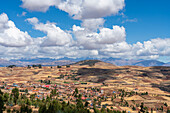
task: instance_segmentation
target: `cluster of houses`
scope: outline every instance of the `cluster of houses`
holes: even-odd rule
[[[79,98],[74,95],[75,89],[76,87],[81,95],[80,99],[81,98],[84,102],[89,102],[89,108],[91,108],[92,109],[94,105],[93,104],[99,109],[103,107],[116,110],[122,111],[124,110],[132,112],[141,110],[140,109],[140,106],[141,102],[144,102],[144,99],[148,100],[152,98],[148,95],[144,95],[140,97],[143,98],[138,100],[136,99],[132,100],[128,99],[128,96],[124,98],[121,97],[122,91],[117,89],[102,88],[102,84],[95,85],[98,83],[86,83],[88,84],[80,83],[65,83],[49,84],[38,82],[33,82],[29,81],[26,83],[17,83],[9,84],[2,81],[0,81],[0,89],[4,92],[6,92],[11,93],[12,89],[17,87],[18,89],[19,87],[20,94],[26,93],[27,95],[36,94],[35,98],[38,99],[43,100],[41,99],[45,98],[51,94],[51,90],[56,89],[57,95],[54,97],[56,98],[60,101],[63,101],[68,102],[68,101],[73,104],[76,104],[76,99]],[[164,111],[165,110],[170,109],[170,107],[164,105],[164,103],[157,102],[157,103],[150,102],[146,102],[146,105],[151,105],[149,106],[151,107],[147,106],[149,111],[152,109],[156,111],[163,106]],[[133,93],[132,97],[137,95]],[[92,86],[97,86],[95,87]],[[161,99],[163,98],[158,98]]]

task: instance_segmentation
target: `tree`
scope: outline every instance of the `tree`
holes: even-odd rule
[[[112,95],[111,100],[112,102],[114,99]]]
[[[66,68],[69,68],[70,66],[71,65],[66,65]]]
[[[37,66],[36,65],[32,65],[33,68]]]
[[[94,109],[94,113],[101,113],[98,109],[94,108],[92,109]]]
[[[106,108],[102,107],[101,112],[104,113],[105,113],[105,109]]]
[[[144,103],[141,103],[140,107],[141,107],[140,111],[144,113],[145,112],[144,107]]]
[[[17,66],[16,65],[9,65],[8,68],[12,68]]]
[[[51,99],[47,94],[46,101],[46,102],[50,102],[51,100]]]
[[[125,101],[124,100],[122,96],[121,98],[121,102]]]
[[[61,68],[62,67],[58,65],[57,68]]]
[[[161,106],[161,110],[163,113],[164,108],[163,110],[163,106]]]
[[[76,106],[77,104],[77,109],[82,108],[84,107],[81,99],[77,99],[77,103]]]
[[[71,105],[70,104],[70,102],[68,100],[67,106]]]
[[[30,95],[30,99],[32,102],[35,98],[35,95],[37,94],[32,94]]]
[[[51,95],[54,96],[58,95],[57,94],[56,89],[52,89],[51,91]]]
[[[39,113],[60,113],[62,109],[63,110],[65,109],[61,107],[63,107],[61,103],[55,100],[53,100],[50,104],[46,111],[47,112],[44,112],[46,107],[44,104],[43,107],[44,111],[42,112],[39,111]],[[67,104],[63,103],[64,106]]]
[[[78,93],[78,89],[76,87],[75,92],[77,95]]]
[[[32,67],[29,65],[26,67],[29,69]]]
[[[148,92],[146,92],[146,95],[148,95]]]
[[[80,98],[81,100],[82,94],[79,94],[78,98],[79,96],[79,100]]]
[[[31,105],[31,101],[28,99],[26,99],[25,104],[27,105]]]
[[[32,113],[32,109],[28,106],[24,104],[22,104],[20,109],[20,113],[26,113],[24,112],[31,113]]]
[[[85,107],[88,107],[89,102],[87,100],[85,103]]]
[[[128,107],[129,107],[129,105],[127,101],[125,101],[125,106]]]
[[[27,90],[26,88],[25,93],[28,93],[28,89]]]
[[[41,83],[43,83],[43,80],[40,80]]]
[[[7,102],[9,98],[9,94],[8,93],[4,93],[3,98],[4,98],[4,102]]]
[[[170,110],[168,108],[167,113],[170,113]]]
[[[2,95],[0,95],[0,113],[3,113],[4,107],[4,101]]]
[[[7,109],[7,113],[10,113],[12,111],[9,109]]]
[[[51,84],[51,81],[49,80],[48,79],[47,84]]]
[[[153,108],[151,108],[151,113],[153,113]]]
[[[65,101],[63,101],[62,104],[62,108],[64,111],[64,109],[67,105]]]
[[[0,95],[3,95],[3,93],[0,88]]]
[[[19,97],[19,89],[18,88],[14,88],[13,90],[12,88],[12,93],[14,100],[15,105],[16,105],[18,97]]]
[[[132,110],[136,110],[136,109],[133,105]]]
[[[40,68],[42,68],[42,65],[40,64],[37,66]]]
[[[167,103],[164,103],[165,106],[168,107]]]

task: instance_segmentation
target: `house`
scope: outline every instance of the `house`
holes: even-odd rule
[[[52,86],[50,85],[44,85],[41,87],[46,88],[50,88]]]

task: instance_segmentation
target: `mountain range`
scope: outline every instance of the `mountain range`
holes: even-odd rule
[[[3,67],[11,65],[22,66],[24,66],[36,64],[42,64],[44,66],[52,66],[63,65],[67,65],[72,64],[79,61],[94,59],[92,58],[79,58],[73,59],[75,58],[69,58],[65,57],[63,58],[58,59],[46,58],[32,58],[28,59],[24,58],[18,59],[14,59],[8,60],[0,59],[0,67]],[[138,60],[130,59],[132,60],[128,59],[116,58],[109,57],[111,58],[107,58],[95,59],[95,60],[100,60],[104,62],[113,64],[119,66],[131,65],[136,66],[150,67],[151,66],[170,66],[170,62],[168,63],[161,62],[156,60]]]

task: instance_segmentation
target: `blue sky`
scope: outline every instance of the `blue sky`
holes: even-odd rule
[[[126,36],[121,38],[123,39],[118,42],[116,38],[113,42],[115,45],[107,45],[111,43],[106,42],[104,46],[106,46],[107,48],[96,48],[86,47],[85,43],[76,42],[76,47],[74,48],[81,47],[76,52],[87,52],[87,55],[94,57],[98,56],[102,57],[109,56],[107,57],[113,56],[120,57],[124,57],[124,55],[120,55],[123,51],[127,52],[130,51],[134,51],[133,49],[129,50],[120,49],[120,51],[111,51],[110,49],[118,49],[114,48],[117,43],[124,42],[132,46],[138,42],[142,43],[144,47],[144,42],[149,41],[154,44],[154,41],[151,40],[159,38],[163,41],[169,41],[170,35],[169,28],[170,30],[170,6],[169,8],[170,1],[168,0],[120,0],[125,2],[116,10],[116,14],[114,11],[105,15],[95,17],[95,19],[100,18],[104,19],[104,23],[102,24],[102,28],[107,28],[112,30],[115,25],[120,27],[124,26]],[[83,17],[74,18],[73,15],[83,16],[79,14],[70,15],[73,12],[69,12],[66,8],[57,8],[60,6],[54,5],[49,5],[48,9],[44,11],[43,9],[34,9],[39,6],[31,7],[34,5],[34,1],[32,0],[28,3],[27,0],[3,0],[0,4],[0,14],[4,13],[8,16],[9,20],[13,21],[18,29],[23,32],[27,31],[30,37],[37,40],[37,37],[43,37],[47,38],[46,41],[55,41],[48,36],[48,32],[43,29],[37,28],[38,24],[42,24],[44,25],[48,22],[52,24],[53,23],[63,31],[70,34],[72,37],[76,37],[78,41],[80,36],[75,36],[73,29],[73,25],[79,26],[83,29],[82,23],[87,19],[93,19],[93,15],[89,18],[87,14]],[[133,58],[154,59],[158,59],[162,61],[168,62],[170,61],[169,54],[162,53],[158,51],[170,51],[168,45],[165,45],[165,49],[156,45],[152,44],[153,48],[159,50],[152,51],[147,48],[142,48],[145,50],[134,50],[137,51],[142,51],[142,53],[137,53],[132,55],[127,56],[127,58]],[[40,46],[38,50],[34,54],[38,54],[39,57],[51,57],[45,54],[48,54],[39,50],[46,48],[47,50],[47,46],[44,47]],[[32,18],[34,17],[38,19],[38,23],[34,24],[27,20],[28,18]],[[1,58],[6,58],[5,55],[11,59],[11,53],[5,53],[4,55],[2,51]],[[61,57],[65,56],[72,57],[76,57],[70,55],[71,53],[67,55],[60,53],[55,55]],[[96,13],[100,14],[99,12],[105,11],[103,7],[100,9],[95,9]],[[52,51],[58,52],[58,47],[62,45],[56,45],[56,49],[54,46]],[[26,52],[24,53],[19,53],[21,57],[26,57],[25,55],[30,54]],[[8,44],[8,48],[12,49],[17,48],[14,46],[9,46]],[[102,52],[109,49],[110,54],[109,53]],[[63,43],[63,48],[68,44]],[[51,42],[47,42],[48,48]],[[113,0],[116,4],[118,0]],[[93,46],[98,46],[96,42]],[[28,47],[33,45],[24,45]],[[92,40],[84,40],[89,42]],[[115,37],[108,38],[108,40]],[[91,33],[93,31],[87,31]],[[73,46],[68,45],[72,48]],[[22,49],[25,50],[23,46]],[[66,49],[62,51],[67,51]],[[81,55],[77,57],[82,57]],[[104,42],[100,42],[100,44]],[[5,45],[5,49],[7,48]],[[69,0],[74,1],[76,0]],[[112,0],[105,0],[110,1]],[[30,55],[35,56],[37,55]],[[113,48],[108,48],[109,47]]]

